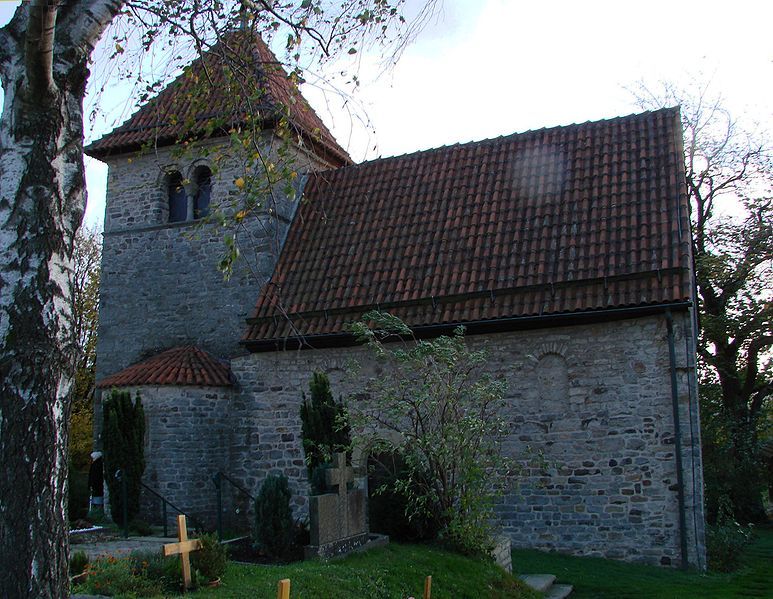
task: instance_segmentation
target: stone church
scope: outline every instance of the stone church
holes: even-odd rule
[[[269,471],[281,471],[290,478],[297,515],[306,513],[308,489],[300,436],[299,405],[314,370],[328,372],[336,396],[358,392],[343,373],[351,359],[368,366],[368,357],[345,326],[375,306],[400,317],[421,337],[441,335],[464,323],[470,346],[488,348],[490,372],[508,381],[506,451],[517,457],[526,445],[541,449],[553,468],[527,476],[497,507],[499,524],[517,546],[659,564],[705,566],[703,492],[695,363],[695,305],[690,232],[679,110],[672,109],[527,132],[356,164],[336,141],[260,38],[242,38],[233,50],[266,89],[260,112],[262,150],[268,156],[278,147],[280,114],[290,124],[299,198],[267,202],[258,216],[244,221],[242,237],[250,237],[248,264],[225,282],[217,267],[223,248],[223,229],[205,219],[212,206],[229,204],[239,192],[240,159],[213,161],[213,151],[230,144],[226,128],[206,125],[219,114],[226,88],[216,78],[205,103],[187,101],[201,59],[118,128],[89,146],[85,152],[109,165],[102,271],[97,376],[102,395],[113,387],[139,391],[148,416],[145,483],[191,515],[212,521],[215,512],[213,476],[220,471],[254,494]],[[183,120],[193,124],[188,152],[178,152]]]

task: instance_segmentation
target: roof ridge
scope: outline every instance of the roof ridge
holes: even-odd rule
[[[583,127],[591,125],[595,126],[608,125],[615,122],[643,118],[660,113],[676,112],[680,111],[680,106],[670,106],[646,111],[602,119],[585,121],[526,130],[482,139],[451,143],[444,145],[388,156],[380,157],[332,169],[328,169],[314,174],[319,175],[333,171],[338,172],[392,160],[404,159],[410,157],[442,152],[449,149],[478,146],[531,135],[544,134],[556,131]]]

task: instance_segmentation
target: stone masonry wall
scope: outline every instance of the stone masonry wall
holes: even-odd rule
[[[219,145],[212,143],[184,158],[174,155],[169,147],[152,152],[110,157],[109,167],[100,295],[100,316],[97,355],[97,379],[116,372],[146,356],[176,345],[196,344],[221,357],[228,358],[243,352],[238,341],[257,299],[260,287],[270,276],[298,202],[285,200],[281,196],[256,218],[248,218],[239,234],[242,256],[230,280],[225,282],[217,264],[224,252],[224,229],[194,221],[169,223],[165,172],[174,168],[190,179],[197,165],[208,165],[213,169],[211,204],[228,205],[239,192],[233,181],[244,174],[243,161],[237,157],[213,163]],[[316,159],[298,154],[295,166],[303,173],[326,166]],[[272,138],[267,135],[265,145],[269,145]]]
[[[532,471],[524,477],[518,491],[506,496],[497,509],[501,526],[517,546],[677,566],[680,556],[674,426],[665,317],[658,315],[614,322],[467,337],[470,346],[488,348],[490,371],[508,380],[506,419],[512,428],[504,446],[509,456],[522,457],[526,448],[542,451],[550,467],[544,472]],[[232,369],[240,383],[231,414],[230,472],[251,488],[257,489],[264,475],[273,470],[284,472],[290,478],[298,514],[305,511],[306,475],[302,459],[299,413],[301,397],[315,368],[329,373],[335,396],[358,391],[345,374],[347,362],[353,359],[363,364],[364,372],[373,372],[373,363],[362,347],[258,353],[232,360]],[[686,499],[688,562],[704,568],[702,484],[694,358],[689,315],[675,314],[678,383]]]
[[[139,391],[146,416],[145,456],[147,465],[142,481],[186,513],[212,527],[216,521],[216,493],[212,478],[216,472],[227,468],[230,431],[229,410],[231,399],[231,388],[200,387],[144,386],[129,389],[133,394]],[[141,516],[151,523],[161,523],[161,502],[143,488]],[[176,513],[169,509],[166,523],[173,529]]]

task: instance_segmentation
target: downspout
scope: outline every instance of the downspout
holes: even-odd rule
[[[675,450],[677,477],[677,492],[678,500],[681,567],[684,571],[688,568],[687,545],[687,533],[685,507],[684,478],[683,473],[681,427],[679,415],[677,374],[676,369],[676,360],[673,321],[671,310],[666,310],[667,331],[670,363],[670,373],[674,424]]]

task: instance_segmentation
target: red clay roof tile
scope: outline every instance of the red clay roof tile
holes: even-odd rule
[[[305,143],[315,146],[333,165],[351,164],[351,159],[306,101],[279,61],[260,36],[235,30],[226,35],[208,52],[193,62],[177,79],[146,103],[123,124],[85,148],[87,154],[97,158],[139,149],[146,144],[163,146],[173,144],[184,138],[223,134],[223,129],[243,124],[247,115],[255,116],[258,111],[268,126],[286,110],[290,121]],[[253,74],[265,94],[257,107],[253,101],[232,102],[234,97],[245,98],[250,90],[235,83],[222,68],[224,61],[236,68]],[[216,124],[215,131],[208,131]]]
[[[173,348],[130,366],[97,382],[97,388],[122,387],[148,385],[232,386],[233,380],[228,363],[220,360],[196,346],[184,346]]]
[[[256,349],[290,337],[335,334],[369,308],[381,307],[417,326],[689,301],[691,257],[678,109],[666,109],[639,115],[542,130],[379,160],[312,175],[273,276],[262,290],[243,342]]]

